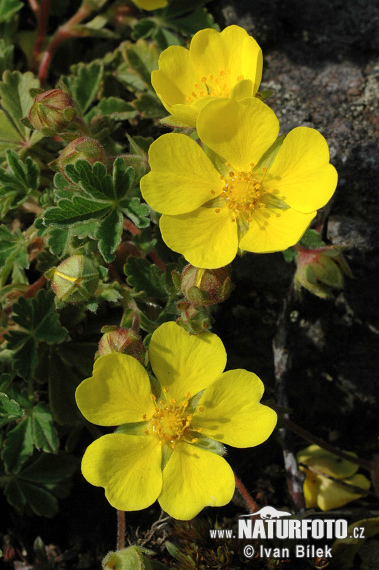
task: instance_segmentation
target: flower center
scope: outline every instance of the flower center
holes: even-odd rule
[[[261,198],[265,193],[263,183],[267,169],[263,168],[263,176],[258,180],[257,175],[251,171],[247,172],[236,172],[230,171],[228,176],[220,176],[225,185],[220,196],[225,200],[225,204],[231,211],[233,221],[242,215],[247,222],[251,222],[253,211],[258,208],[264,208],[265,205]],[[220,212],[220,208],[216,208],[216,213]]]
[[[148,435],[154,435],[158,437],[161,444],[169,444],[174,450],[179,439],[188,443],[195,443],[199,439],[188,437],[188,432],[191,428],[192,414],[186,412],[190,397],[189,392],[182,403],[179,407],[175,399],[157,399],[153,394],[151,397],[154,402],[155,411],[149,421],[150,427],[144,432]],[[163,387],[163,390],[167,395],[168,389]]]
[[[231,69],[221,70],[218,73],[210,74],[201,78],[201,80],[193,85],[193,90],[186,99],[190,104],[195,100],[208,96],[223,97],[229,97],[231,89],[231,83],[233,78],[236,84],[237,83],[245,78],[241,75],[234,78],[231,77]]]

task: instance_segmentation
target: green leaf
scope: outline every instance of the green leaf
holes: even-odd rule
[[[0,39],[0,78],[6,69],[11,69],[13,60],[14,49],[14,45],[7,45],[4,39]]]
[[[0,217],[4,217],[11,208],[16,208],[26,200],[31,192],[37,190],[39,183],[39,167],[29,156],[23,162],[13,150],[7,150],[6,155],[8,165],[8,169],[0,168]]]
[[[22,75],[17,71],[11,72],[6,70],[3,75],[3,79],[0,83],[0,88],[1,106],[8,116],[12,124],[19,133],[21,141],[30,139],[30,131],[20,123],[20,119],[27,115],[29,111],[33,101],[29,93],[30,89],[39,87],[39,82],[30,71]]]
[[[22,330],[11,330],[5,337],[8,344],[8,348],[16,351],[14,366],[18,374],[27,380],[32,377],[38,362],[37,347],[40,342],[44,342],[48,344],[61,343],[68,339],[67,331],[61,326],[54,302],[55,296],[53,291],[40,290],[34,299],[26,299],[21,296],[13,306],[13,321],[20,326]]]
[[[128,102],[116,97],[106,97],[108,98],[103,98],[97,106],[91,109],[85,118],[87,122],[89,115],[91,118],[98,114],[101,114],[108,117],[113,118],[120,121],[124,120],[128,120],[134,118],[138,113],[134,107]]]
[[[161,299],[166,298],[167,295],[164,286],[164,275],[155,264],[150,263],[146,259],[142,258],[131,257],[127,261],[124,268],[128,284],[134,288],[135,292],[144,292],[150,297]]]
[[[83,114],[88,110],[90,106],[97,96],[100,88],[103,77],[103,64],[97,61],[95,61],[89,64],[79,64],[73,68],[74,74],[63,78],[63,82],[67,85],[72,93],[73,98],[79,105]]]
[[[24,413],[22,409],[18,403],[14,400],[10,398],[6,393],[0,392],[0,424],[1,426],[13,421],[18,418],[22,417]]]
[[[56,455],[41,454],[38,458],[28,464],[18,473],[12,476],[11,480],[5,485],[4,492],[8,501],[20,514],[32,512],[40,516],[52,517],[58,512],[58,498],[63,498],[69,494],[71,483],[70,481],[77,467],[77,460],[73,457],[66,454]]]
[[[48,453],[53,453],[58,451],[59,445],[59,438],[56,429],[53,424],[53,416],[45,403],[39,403],[32,409],[32,421],[34,445],[38,450],[42,450]]]
[[[150,42],[140,39],[125,50],[128,62],[134,71],[139,75],[149,88],[151,88],[151,72],[158,69],[158,62],[159,52],[156,46]]]
[[[1,455],[7,472],[10,473],[17,473],[20,469],[22,465],[32,454],[34,449],[32,424],[30,416],[26,416],[21,422],[8,432],[4,443],[3,450]]]
[[[61,425],[74,425],[80,422],[80,413],[77,407],[75,399],[75,390],[84,377],[90,376],[92,371],[94,356],[97,346],[93,343],[75,343],[69,342],[53,348],[50,352],[49,359],[48,379],[49,385],[49,397],[52,412],[57,423]]]
[[[319,232],[313,229],[307,229],[300,241],[300,244],[304,247],[310,249],[316,249],[320,248],[325,247],[326,244],[322,241],[321,236]]]
[[[32,455],[34,448],[50,453],[57,453],[59,446],[59,439],[56,429],[53,424],[53,416],[45,403],[39,403],[32,408],[27,410],[27,415],[18,425],[8,432],[4,445],[2,455],[7,472],[13,473],[17,473],[20,469],[23,463]]]
[[[112,177],[108,174],[104,164],[98,163],[92,166],[86,160],[79,160],[75,164],[66,166],[66,175],[84,192],[79,194],[65,192],[64,196],[71,196],[60,199],[56,207],[48,208],[45,213],[43,223],[47,226],[61,228],[66,230],[71,227],[90,222],[96,222],[96,229],[93,237],[98,240],[98,247],[106,262],[111,262],[120,243],[123,229],[123,213],[129,217],[138,227],[145,227],[149,224],[148,215],[149,211],[147,206],[140,203],[138,197],[127,198],[127,194],[131,188],[134,176],[134,170],[127,166],[125,161],[120,157],[114,161]]]
[[[8,21],[23,7],[23,3],[18,0],[0,0],[0,23],[3,22]]]
[[[354,522],[347,528],[347,537],[343,539],[336,539],[332,546],[333,560],[333,568],[340,570],[348,570],[351,568],[362,568],[367,566],[365,565],[355,566],[356,556],[360,557],[360,550],[364,545],[367,540],[379,534],[379,517],[373,517]],[[376,566],[374,559],[373,561]]]
[[[146,92],[139,95],[139,96],[134,102],[135,106],[144,118],[160,118],[164,117],[167,113],[166,109],[164,108],[159,99],[154,93],[150,92]]]
[[[18,228],[14,234],[6,226],[2,225],[0,228],[0,287],[4,286],[9,276],[16,268],[25,269],[29,267],[28,242]]]

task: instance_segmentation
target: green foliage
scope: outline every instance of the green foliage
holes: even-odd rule
[[[18,0],[0,0],[0,23],[8,21],[23,7],[23,3]]]
[[[103,65],[99,62],[95,61],[90,64],[79,64],[73,68],[74,72],[72,75],[63,77],[63,82],[67,85],[71,92],[74,99],[80,108],[83,114],[87,111],[97,96],[103,77]]]
[[[128,284],[132,286],[136,292],[144,292],[147,296],[159,299],[164,299],[167,295],[164,285],[164,275],[157,266],[142,258],[131,257],[126,263],[125,268],[125,272],[128,278]]]
[[[4,39],[0,39],[0,78],[4,71],[11,68],[13,60],[14,49],[14,45],[7,45]]]
[[[71,479],[77,467],[77,460],[73,457],[66,454],[52,455],[41,454],[29,462],[17,473],[12,473],[3,489],[9,503],[21,514],[25,513],[29,514],[34,513],[40,516],[52,517],[58,512],[58,498],[63,498],[68,495],[71,485]]]
[[[29,266],[29,259],[27,249],[28,243],[19,229],[13,233],[3,224],[0,228],[0,286],[3,286],[6,282],[10,274],[12,282],[24,283],[25,279],[21,271]]]
[[[323,247],[325,247],[326,243],[322,241],[321,236],[319,232],[313,229],[307,229],[300,241],[300,244],[304,247],[311,249],[317,249]]]
[[[52,344],[58,344],[67,340],[68,336],[67,331],[61,326],[54,302],[54,293],[51,291],[40,290],[34,299],[27,299],[20,297],[13,307],[13,321],[23,330],[11,330],[6,336],[8,348],[15,351],[15,369],[20,376],[26,379],[31,378],[38,363],[37,345],[41,342]]]
[[[33,407],[25,410],[25,415],[24,419],[8,432],[2,452],[2,457],[7,472],[17,473],[20,469],[23,463],[33,454],[34,448],[41,450],[47,453],[54,453],[58,451],[59,443],[57,432],[53,424],[53,417],[46,404],[40,403]]]
[[[6,154],[8,169],[0,168],[0,218],[4,218],[8,211],[21,205],[33,191],[37,190],[39,186],[39,176],[40,170],[37,164],[29,157],[22,161],[14,151],[8,150]]]
[[[8,70],[4,72],[0,87],[0,156],[7,150],[14,150],[26,144],[31,146],[41,139],[43,135],[36,131],[32,132],[19,121],[28,114],[32,101],[29,90],[39,86],[39,81],[29,72],[22,74],[17,71],[12,72]]]
[[[78,185],[83,192],[83,194],[71,193],[71,197],[65,197],[59,200],[57,206],[46,210],[43,221],[46,226],[58,227],[65,230],[79,224],[96,221],[98,225],[93,237],[98,241],[98,248],[106,262],[111,262],[115,258],[115,253],[121,242],[121,237],[123,229],[123,216],[125,215],[138,227],[143,228],[149,224],[147,206],[140,203],[138,197],[127,197],[133,181],[133,169],[127,167],[123,158],[117,158],[114,163],[112,177],[108,174],[104,165],[98,162],[92,167],[87,161],[79,160],[73,165],[68,165],[65,170],[67,176],[74,184]]]

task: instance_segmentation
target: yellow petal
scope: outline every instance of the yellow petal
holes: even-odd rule
[[[121,434],[108,434],[96,440],[87,448],[82,461],[82,472],[87,481],[93,485],[104,487],[107,500],[114,508],[127,511],[144,509],[149,506],[157,499],[162,487],[162,478],[161,465],[162,447],[154,436],[132,436]]]
[[[356,493],[350,490],[337,481],[334,481],[325,477],[319,476],[320,482],[317,497],[317,503],[320,509],[324,511],[338,508],[365,495],[363,493]],[[344,480],[346,483],[360,487],[366,490],[370,489],[370,482],[363,474],[357,474],[352,477]]]
[[[175,519],[184,520],[193,519],[205,506],[222,506],[228,503],[232,499],[235,487],[235,478],[232,470],[226,461],[221,457],[213,453],[185,443],[179,443],[163,472],[163,485],[161,494],[158,499],[162,509]]]
[[[226,365],[226,351],[220,338],[213,333],[205,332],[198,335],[191,335],[173,321],[162,324],[153,334],[149,346],[149,356],[153,371],[161,385],[169,388],[168,396],[175,399],[179,402],[183,400],[188,392],[193,396],[205,388],[221,375]]]
[[[195,141],[186,135],[172,133],[163,135],[153,142],[149,150],[149,160],[151,171],[141,179],[141,191],[145,200],[154,210],[167,214],[183,214],[194,210],[221,193],[223,186],[220,175],[206,154]]]
[[[251,97],[255,94],[253,90],[254,86],[252,81],[248,79],[244,79],[246,80],[239,81],[232,89],[230,97],[234,99],[239,100],[247,97]]]
[[[212,29],[204,29],[195,34],[190,45],[190,54],[200,77],[206,77],[211,85],[224,87],[225,94],[222,96],[229,96],[231,90],[237,82],[243,79],[250,79],[254,87],[254,94],[258,89],[261,79],[263,62],[261,49],[257,43],[243,28],[234,25],[226,28],[220,33]],[[209,79],[209,74],[217,78],[219,83],[214,83]]]
[[[103,356],[96,360],[93,371],[93,376],[83,381],[76,390],[76,399],[78,407],[86,419],[95,424],[106,426],[112,426],[135,422],[143,421],[143,414],[153,414],[154,406],[150,397],[151,393],[150,381],[147,373],[143,366],[134,357],[118,353],[111,353]]]
[[[158,62],[159,69],[152,72],[151,79],[152,84],[158,96],[166,108],[171,114],[171,107],[176,104],[189,105],[188,98],[193,90],[194,83],[199,79],[195,70],[188,50],[180,46],[170,46],[160,54]]]
[[[280,209],[267,207],[254,210],[248,231],[241,239],[240,244],[241,249],[248,251],[259,253],[266,253],[284,250],[298,242],[301,238],[312,220],[315,216],[316,212],[304,214],[290,208],[286,209]]]
[[[194,429],[201,427],[204,435],[216,440],[235,447],[250,447],[258,445],[268,439],[277,423],[277,414],[270,408],[259,403],[264,391],[263,383],[254,373],[239,369],[229,371],[225,373],[209,387],[205,391],[198,403],[192,422]],[[199,407],[204,407],[204,411],[199,411]]]
[[[298,452],[297,456],[299,462],[314,467],[324,473],[331,476],[343,479],[354,475],[358,470],[358,465],[347,460],[341,458],[315,444],[313,444]],[[353,456],[357,456],[353,453],[349,453]]]
[[[277,138],[279,130],[279,122],[274,113],[267,105],[255,98],[247,98],[240,101],[232,99],[220,99],[210,102],[200,111],[197,122],[197,130],[201,140],[226,161],[230,162],[233,168],[240,172],[250,172],[252,163],[256,165],[261,157]]]
[[[305,127],[298,127],[291,131],[286,137],[267,175],[265,183],[279,192],[279,197],[287,204],[300,212],[309,213],[325,205],[334,193],[337,183],[337,173],[335,169],[329,162],[329,151],[327,143],[323,136],[316,130]]]
[[[214,269],[222,267],[230,263],[236,256],[238,249],[237,225],[232,220],[227,208],[222,208],[217,214],[214,208],[201,207],[193,212],[175,216],[163,215],[160,220],[160,227],[163,239],[168,247],[174,251],[183,254],[187,261],[198,268]]]
[[[314,473],[308,470],[307,469],[306,476],[303,486],[303,490],[306,508],[312,508],[317,507],[317,495],[320,483],[318,476]]]

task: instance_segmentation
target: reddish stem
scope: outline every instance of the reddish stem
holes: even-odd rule
[[[162,259],[159,256],[155,250],[153,250],[148,253],[148,255],[150,258],[157,266],[162,272],[166,272],[166,266]],[[141,230],[136,227],[130,220],[125,218],[124,221],[124,228],[128,230],[132,235],[139,235],[141,234]]]
[[[240,479],[234,474],[235,476],[236,487],[238,491],[242,497],[245,502],[247,509],[250,513],[254,513],[258,511],[259,507],[255,502]]]
[[[45,37],[48,19],[50,4],[50,0],[42,0],[39,15],[38,28],[36,40],[33,52],[33,66],[37,67],[37,62],[42,49]]]
[[[125,512],[120,510],[117,510],[117,550],[121,550],[125,548]]]
[[[34,297],[38,290],[42,288],[46,282],[46,277],[42,275],[36,282],[32,284],[22,293],[18,296],[22,296],[26,298]],[[13,307],[9,306],[4,309],[5,314],[9,314],[12,312],[12,308]]]
[[[37,1],[35,0],[29,0],[29,4],[31,9],[35,15],[35,16],[38,20],[40,9],[40,7]]]
[[[38,75],[42,85],[45,83],[52,57],[57,47],[65,40],[74,37],[78,37],[81,35],[74,31],[74,27],[90,14],[91,11],[88,5],[81,6],[78,10],[64,25],[59,28],[51,40],[44,53],[40,65]]]

